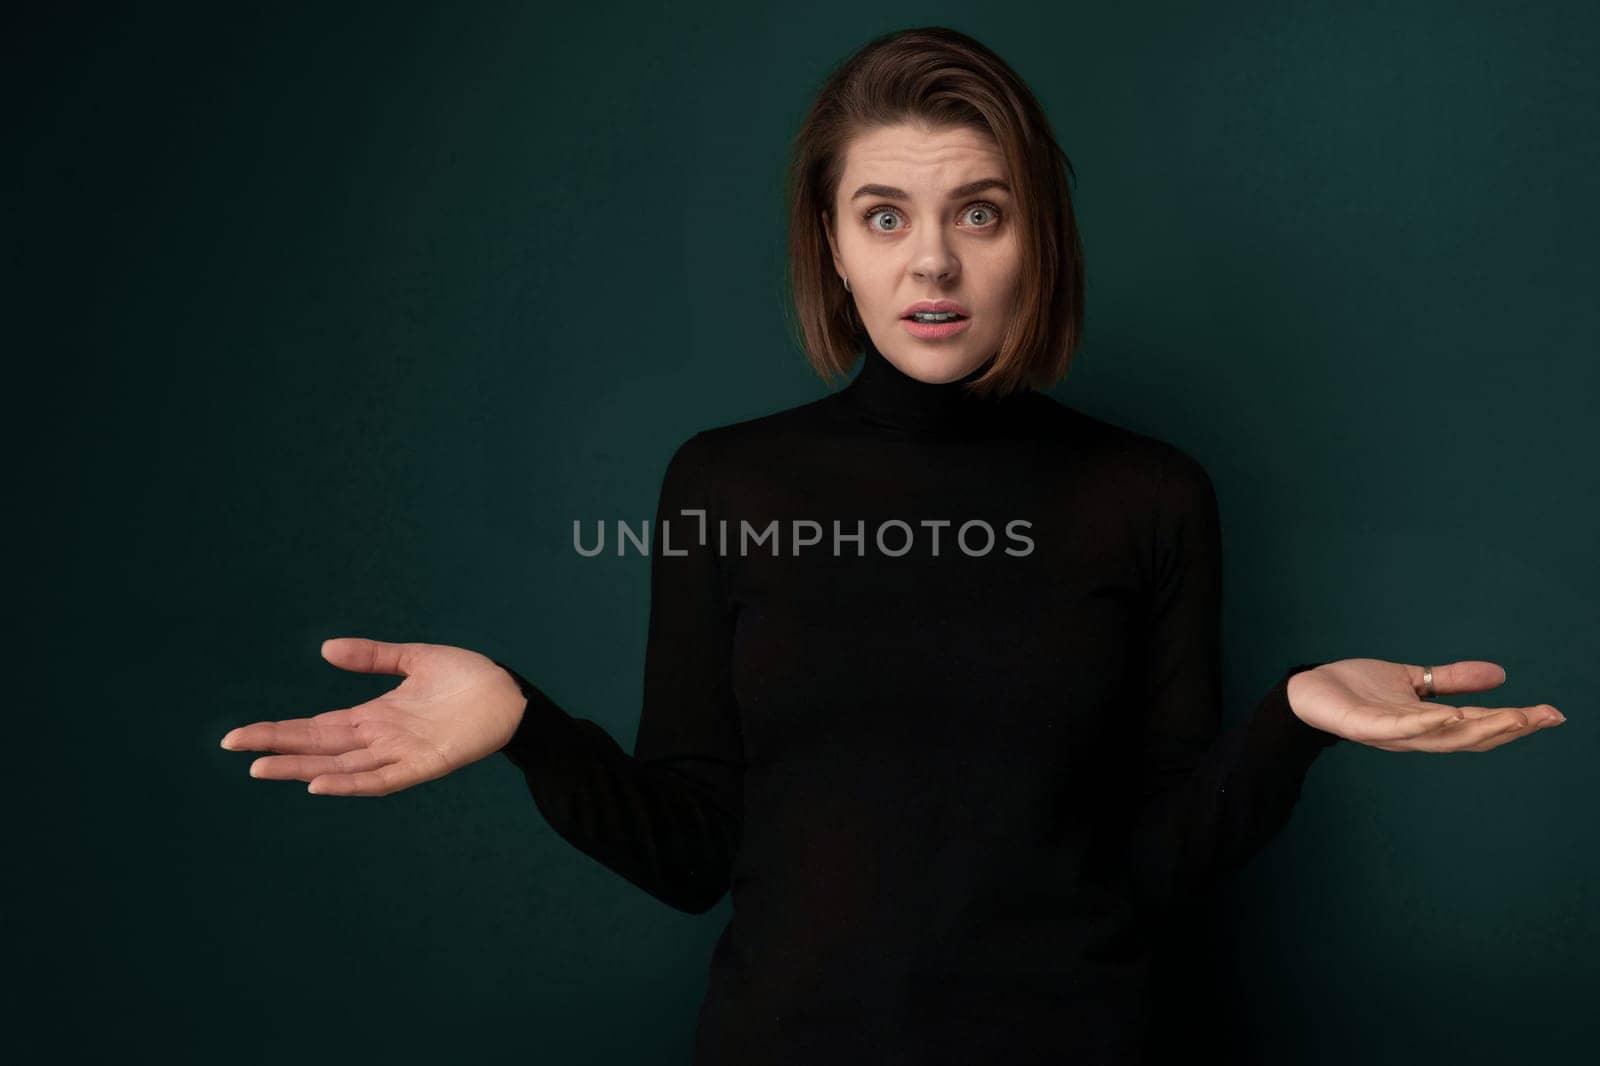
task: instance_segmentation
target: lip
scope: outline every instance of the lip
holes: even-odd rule
[[[912,336],[925,340],[938,340],[952,337],[963,332],[971,326],[971,318],[963,318],[944,323],[932,324],[920,323],[910,318],[901,318],[902,325]]]
[[[914,312],[938,312],[949,311],[970,318],[970,312],[962,305],[957,302],[947,299],[919,301],[908,306],[902,311],[901,318],[907,318]]]

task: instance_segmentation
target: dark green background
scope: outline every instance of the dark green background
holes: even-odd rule
[[[729,910],[691,918],[659,904],[555,837],[503,757],[380,801],[309,797],[301,784],[256,781],[216,742],[231,726],[349,706],[392,682],[335,671],[316,651],[333,634],[458,644],[506,659],[631,746],[638,711],[649,561],[574,555],[571,520],[649,517],[666,458],[693,431],[807,401],[825,391],[784,330],[781,174],[787,141],[827,67],[879,31],[930,22],[970,31],[1006,57],[1039,93],[1074,164],[1089,269],[1087,345],[1059,396],[1088,412],[1176,442],[1206,463],[1221,496],[1227,545],[1226,674],[1231,720],[1290,662],[1360,656],[1424,663],[1486,657],[1507,667],[1508,683],[1476,703],[1559,706],[1570,722],[1490,754],[1423,755],[1341,744],[1315,765],[1290,828],[1231,885],[1219,910],[1220,978],[1185,977],[1230,1003],[1243,1049],[1271,1063],[1577,1062],[1592,1051],[1596,1022],[1597,501],[1596,10],[1588,3],[1343,3],[984,4],[826,4],[761,13],[739,5],[206,5],[128,10],[60,6],[7,33],[20,187],[7,208],[14,272],[9,394],[19,634],[14,645],[11,966],[26,988],[13,1042],[56,1058],[154,1053],[166,1061],[685,1063],[711,945]]]

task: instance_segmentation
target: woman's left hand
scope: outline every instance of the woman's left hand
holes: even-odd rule
[[[1346,739],[1390,751],[1486,751],[1566,720],[1557,709],[1547,704],[1523,707],[1454,706],[1423,701],[1423,667],[1359,657],[1330,663],[1292,675],[1286,689],[1293,713],[1311,726]],[[1505,683],[1505,670],[1494,662],[1460,661],[1433,667],[1434,696],[1486,691]]]

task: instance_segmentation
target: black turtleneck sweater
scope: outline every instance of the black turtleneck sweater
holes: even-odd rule
[[[694,434],[669,459],[651,532],[651,599],[642,709],[632,755],[595,723],[570,715],[514,669],[529,704],[505,754],[519,767],[544,818],[569,843],[675,909],[703,913],[731,889],[733,913],[714,950],[696,1037],[696,1066],[1140,1062],[1148,1028],[1151,928],[1261,848],[1287,821],[1313,759],[1338,738],[1300,721],[1285,697],[1291,666],[1240,725],[1222,730],[1219,660],[1221,545],[1215,489],[1201,464],[1169,443],[1090,417],[1036,390],[991,400],[905,375],[870,344],[851,384],[812,403]]]

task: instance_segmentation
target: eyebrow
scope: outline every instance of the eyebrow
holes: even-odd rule
[[[951,190],[949,198],[954,199],[992,188],[997,188],[1010,194],[1011,190],[1007,183],[997,178],[985,178],[959,186]],[[851,197],[851,201],[866,196],[906,200],[911,198],[904,190],[890,186],[870,183],[860,186]]]

